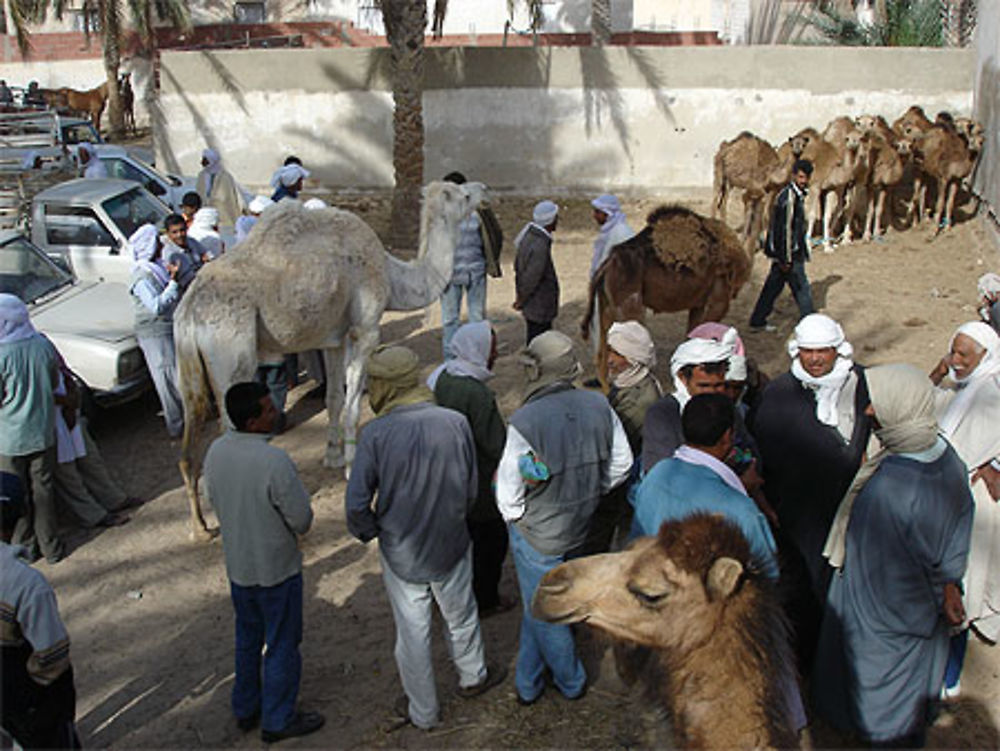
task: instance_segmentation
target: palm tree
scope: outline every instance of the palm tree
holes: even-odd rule
[[[154,14],[160,20],[167,20],[176,28],[186,29],[190,26],[186,2],[182,0],[85,0],[83,7],[85,21],[84,30],[89,37],[92,32],[99,35],[107,84],[107,104],[112,138],[119,138],[124,133],[124,120],[118,83],[122,49],[126,27],[126,4],[131,27],[138,33],[146,49],[153,50],[155,46]],[[30,56],[30,25],[43,22],[49,10],[49,0],[8,0],[11,19],[21,53],[26,58]],[[67,0],[51,0],[51,10],[60,20],[68,9]],[[95,19],[93,29],[89,21]]]

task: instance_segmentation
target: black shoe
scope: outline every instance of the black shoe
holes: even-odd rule
[[[537,695],[531,699],[527,699],[523,698],[520,694],[516,692],[517,703],[522,706],[530,706],[534,704],[541,698],[544,693],[544,689]]]
[[[492,688],[498,685],[506,678],[508,672],[507,667],[495,664],[487,665],[487,675],[480,683],[473,686],[465,687],[459,687],[456,692],[459,697],[467,699],[476,697],[486,692]]]
[[[237,716],[237,727],[243,732],[247,732],[253,730],[259,725],[260,719],[260,712],[258,710],[249,716],[241,718]]]
[[[321,729],[325,722],[325,718],[322,714],[314,712],[297,712],[293,718],[283,730],[275,731],[261,730],[261,740],[266,743],[273,743],[289,738],[308,735]]]

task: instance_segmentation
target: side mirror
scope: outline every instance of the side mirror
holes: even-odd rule
[[[166,194],[167,190],[159,183],[154,180],[149,180],[147,183],[147,188],[153,195],[157,196],[161,196]]]

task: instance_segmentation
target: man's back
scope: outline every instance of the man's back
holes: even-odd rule
[[[746,537],[755,558],[769,577],[777,580],[779,572],[775,555],[776,545],[766,519],[750,498],[730,487],[711,468],[670,457],[658,463],[640,483],[636,501],[635,521],[643,534],[655,535],[663,522],[680,520],[696,513],[721,514],[738,526]]]
[[[477,480],[475,444],[466,418],[457,412],[425,402],[395,408],[365,426],[361,434],[346,496],[347,521],[350,532],[364,541],[378,537],[380,549],[396,575],[408,581],[434,581],[449,572],[469,547],[466,519],[470,504],[477,494]],[[376,491],[377,497],[372,510],[370,500]]]
[[[284,451],[268,444],[264,434],[229,431],[215,440],[207,453],[204,472],[207,491],[220,522],[229,579],[241,586],[273,586],[302,571],[296,536],[309,530],[313,516],[309,503],[309,495],[303,486],[292,461]]]
[[[54,444],[54,424],[53,378],[56,360],[53,346],[41,336],[36,335],[18,341],[0,344],[0,422],[3,426],[0,432],[0,455],[16,456],[34,453]]]

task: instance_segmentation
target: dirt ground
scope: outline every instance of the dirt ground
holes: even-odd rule
[[[75,540],[73,554],[57,566],[39,566],[54,584],[71,638],[78,693],[78,724],[85,747],[154,748],[259,747],[259,735],[240,733],[228,709],[232,678],[233,620],[220,543],[194,544],[187,539],[188,510],[176,464],[178,447],[167,440],[153,396],[107,413],[94,429],[105,456],[129,492],[151,499],[127,525]],[[375,545],[362,546],[348,534],[343,518],[343,477],[322,467],[327,419],[305,383],[290,395],[290,429],[274,441],[292,455],[312,496],[316,520],[304,541],[305,625],[301,706],[326,713],[327,723],[321,733],[284,743],[297,748],[364,747],[668,747],[671,742],[666,718],[636,690],[626,692],[600,660],[601,647],[587,636],[585,653],[594,683],[585,699],[572,704],[549,692],[531,709],[516,705],[512,679],[480,698],[464,701],[451,695],[456,681],[437,630],[435,636],[437,679],[443,706],[443,726],[430,733],[390,726],[391,706],[401,690],[393,658],[393,623],[382,585]],[[808,268],[818,306],[842,322],[859,361],[870,365],[904,360],[928,369],[939,359],[955,326],[975,317],[975,279],[1000,263],[977,221],[966,221],[931,242],[928,229],[891,232],[884,241],[818,254]],[[931,748],[997,748],[1000,742],[1000,651],[975,643],[970,646],[961,699],[950,705],[930,733]],[[514,354],[523,341],[523,322],[511,309],[513,277],[510,243],[536,199],[500,196],[497,204],[508,242],[503,261],[504,278],[489,281],[489,311],[503,345],[492,386],[506,415],[520,403],[521,382]],[[577,339],[595,230],[585,199],[561,195],[562,217],[555,241],[555,259],[562,288],[562,308],[556,327]],[[436,304],[428,312],[385,316],[382,340],[402,342],[418,351],[428,372],[441,357],[440,314]],[[795,323],[795,305],[786,291],[772,320],[779,332],[743,335],[749,351],[768,373],[777,374],[789,366],[783,345]],[[483,622],[488,658],[513,667],[520,614],[516,610]],[[676,313],[648,321],[658,344],[661,378],[666,383],[670,352],[683,335],[685,315]],[[768,266],[758,255],[752,279],[734,303],[725,321],[744,327]],[[354,209],[380,230],[385,227],[385,197],[340,196],[336,203]],[[659,200],[649,198],[625,204],[630,223],[637,230]],[[817,723],[812,731],[816,745],[851,745]],[[709,196],[705,191],[673,197],[706,212]],[[503,587],[512,595],[517,591],[509,558]],[[730,220],[739,220],[735,200]]]

